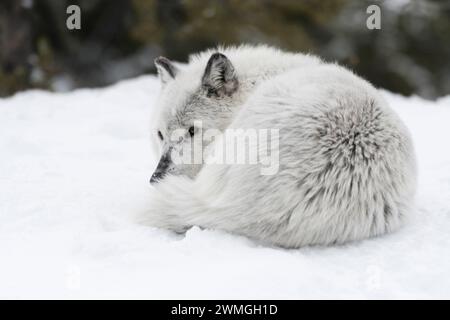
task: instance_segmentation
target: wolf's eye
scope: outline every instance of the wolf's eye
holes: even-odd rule
[[[161,132],[162,131],[158,131],[158,136],[161,141],[163,140],[163,136]]]
[[[193,137],[195,132],[195,130],[194,126],[191,126],[188,131],[189,131],[190,136]]]
[[[216,91],[214,88],[208,88],[207,92],[207,96],[209,97],[215,95],[216,95],[217,92]]]

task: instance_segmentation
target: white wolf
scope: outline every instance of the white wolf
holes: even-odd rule
[[[155,188],[152,194],[152,207],[140,218],[143,223],[182,232],[192,226],[222,230],[255,239],[267,244],[293,248],[314,244],[327,245],[361,239],[389,232],[399,227],[408,215],[414,196],[416,184],[416,170],[414,149],[408,130],[372,85],[341,66],[325,63],[316,57],[297,53],[289,53],[265,46],[241,46],[207,51],[193,56],[186,67],[176,66],[165,58],[157,58],[155,62],[163,85],[154,124],[154,139],[158,141],[161,159],[151,181]],[[228,128],[279,129],[279,145],[271,144],[279,159],[278,173],[271,175],[261,175],[260,164],[252,165],[173,164],[170,153],[181,146],[191,145],[198,130],[194,125],[195,120],[201,120],[204,128],[223,131]],[[175,141],[169,138],[175,129],[185,128],[185,135]]]

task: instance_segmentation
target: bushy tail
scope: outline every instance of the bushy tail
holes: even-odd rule
[[[190,227],[195,225],[206,228],[213,228],[228,229],[225,223],[233,220],[234,214],[231,207],[218,205],[216,200],[220,190],[212,190],[204,185],[199,188],[199,183],[184,177],[174,176],[168,176],[161,182],[156,184],[150,195],[150,208],[142,215],[138,216],[138,222],[147,225],[155,227],[169,229],[180,233],[185,231]],[[206,187],[209,192],[204,192]]]

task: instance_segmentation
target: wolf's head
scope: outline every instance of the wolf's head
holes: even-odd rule
[[[155,59],[155,64],[162,84],[162,88],[157,108],[159,113],[154,120],[152,137],[156,142],[161,152],[161,157],[156,169],[149,182],[154,183],[162,179],[166,174],[179,175],[185,175],[191,178],[195,177],[202,167],[201,155],[200,161],[195,153],[202,152],[208,146],[208,142],[203,140],[201,136],[205,130],[212,129],[223,131],[229,124],[237,106],[243,102],[239,97],[240,85],[238,77],[233,65],[227,57],[220,53],[213,53],[207,61],[191,63],[184,68],[178,67],[166,58],[162,57]],[[174,157],[189,155],[192,161],[180,161]]]

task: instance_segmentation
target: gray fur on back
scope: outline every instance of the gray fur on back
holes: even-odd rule
[[[181,232],[194,225],[204,228],[220,229],[271,244],[292,248],[315,244],[327,245],[361,239],[393,231],[402,225],[409,213],[414,197],[416,182],[415,156],[409,131],[373,86],[341,66],[324,63],[316,57],[287,53],[271,47],[245,47],[219,49],[233,64],[239,86],[227,98],[191,98],[201,94],[201,77],[212,51],[195,56],[185,70],[180,70],[178,75],[163,90],[159,105],[160,110],[154,126],[169,131],[170,117],[180,112],[177,108],[187,108],[193,117],[221,119],[213,126],[224,128],[280,129],[279,170],[276,175],[261,175],[259,165],[203,165],[193,174],[168,174],[152,191],[152,206],[140,220],[144,223]],[[158,148],[164,153],[165,145]]]

